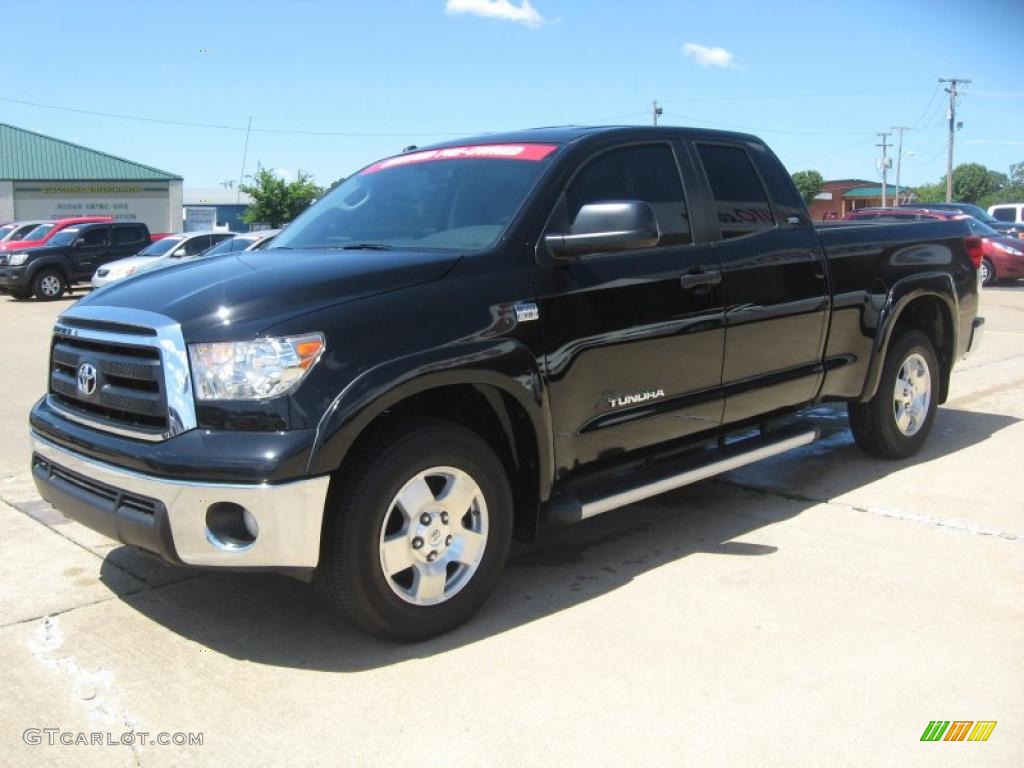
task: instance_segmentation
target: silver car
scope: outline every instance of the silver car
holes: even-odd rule
[[[137,273],[173,263],[180,259],[198,256],[223,241],[235,237],[235,232],[190,232],[170,235],[154,242],[133,256],[109,263],[99,268],[93,276],[91,283],[95,289]]]
[[[282,229],[267,229],[244,233],[236,234],[232,237],[219,243],[204,254],[204,257],[237,252],[261,250],[267,247]]]

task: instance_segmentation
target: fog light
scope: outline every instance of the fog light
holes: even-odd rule
[[[255,542],[259,531],[257,521],[249,510],[234,502],[218,502],[209,506],[206,512],[206,535],[211,544],[222,550],[239,551],[247,549]]]

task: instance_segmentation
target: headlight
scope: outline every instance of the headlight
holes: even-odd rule
[[[296,387],[318,360],[325,347],[324,335],[318,332],[297,337],[283,338],[267,338],[243,342],[189,344],[189,354],[196,395],[199,400],[256,400],[278,396]]]
[[[28,257],[28,253],[14,253],[9,258],[9,266],[19,266],[23,265],[26,261]]]

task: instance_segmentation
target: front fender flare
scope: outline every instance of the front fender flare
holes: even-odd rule
[[[513,398],[522,408],[530,419],[536,439],[541,498],[547,498],[554,466],[550,411],[545,388],[535,355],[519,342],[507,338],[455,346],[447,346],[381,363],[362,372],[339,392],[320,420],[306,473],[314,475],[332,472],[339,467],[355,442],[371,422],[390,407],[421,392],[446,386],[461,385],[490,386]]]

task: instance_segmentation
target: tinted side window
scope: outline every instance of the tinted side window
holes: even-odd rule
[[[660,244],[667,245],[692,242],[691,230],[681,182],[674,155],[668,145],[648,145],[613,150],[597,157],[586,165],[566,190],[565,200],[569,223],[574,221],[582,205],[598,202],[636,200],[649,203],[653,209],[661,234]]]
[[[139,243],[143,241],[143,233],[141,227],[129,226],[124,227],[115,227],[113,230],[113,236],[112,240],[114,245],[123,245]]]
[[[773,228],[775,223],[766,192],[746,152],[742,148],[714,145],[698,145],[697,149],[715,200],[716,209],[723,239],[738,237]]]
[[[97,228],[89,230],[82,234],[80,239],[83,245],[89,247],[105,246],[107,243],[108,228]]]
[[[999,221],[1012,222],[1015,220],[1015,209],[1008,207],[1004,207],[1002,208],[995,208],[992,212],[992,216]]]
[[[192,256],[197,255],[210,247],[210,236],[201,236],[199,237],[192,238],[185,244],[185,256]]]

